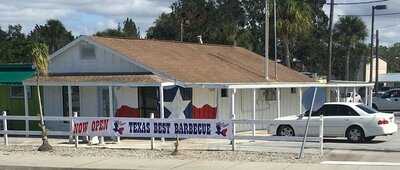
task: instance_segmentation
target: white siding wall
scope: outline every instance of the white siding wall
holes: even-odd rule
[[[217,89],[196,88],[195,88],[193,88],[193,94],[192,101],[193,105],[194,105],[199,108],[207,104],[211,106],[212,107],[216,107],[217,105]]]
[[[98,94],[97,87],[80,87],[79,91],[80,99],[80,116],[85,117],[97,117],[99,113],[98,112],[99,107],[98,104],[99,100],[98,98]]]
[[[43,103],[44,115],[47,116],[63,116],[63,110],[62,87],[58,86],[52,86],[48,87],[44,87],[43,90]],[[55,131],[62,130],[66,130],[70,129],[67,127],[69,127],[68,123],[59,122],[51,121],[46,121],[45,123],[47,128],[51,130],[57,130]]]
[[[117,108],[116,106],[115,110],[119,108],[124,105],[128,106],[132,108],[138,108],[138,88],[124,87],[116,87],[114,91],[115,93],[115,101]]]
[[[78,73],[82,72],[87,73],[105,72],[109,73],[116,72],[149,72],[144,69],[127,61],[120,56],[116,56],[103,48],[95,47],[96,59],[88,60],[82,60],[80,56],[80,49],[79,45],[86,42],[80,42],[54,58],[49,62],[49,73]]]
[[[236,119],[252,119],[253,94],[252,89],[240,89],[236,91],[235,102]],[[260,120],[269,120],[277,118],[277,101],[266,101],[263,95],[260,90],[256,90],[256,119]],[[295,93],[291,93],[291,89],[281,89],[281,116],[295,115],[299,113],[299,93],[297,89]],[[230,104],[230,90],[228,93],[228,97],[220,97],[220,89],[218,89],[218,96],[217,105],[218,109],[217,118],[218,119],[226,120],[231,118]],[[199,89],[193,88],[193,103],[213,103],[215,100],[217,91],[214,91],[206,89]],[[249,130],[251,127],[251,125],[239,125],[236,130]],[[258,128],[265,128],[268,126],[258,126]]]

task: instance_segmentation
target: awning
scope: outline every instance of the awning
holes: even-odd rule
[[[0,71],[0,85],[22,85],[22,82],[25,80],[30,78],[34,76],[34,71]]]
[[[67,85],[74,86],[160,86],[161,84],[165,85],[170,85],[173,81],[161,78],[156,75],[73,75],[75,76],[67,75],[52,75],[48,76],[41,76],[39,79],[39,85],[48,86],[69,86]],[[31,77],[33,78],[28,79],[23,82],[24,85],[36,86],[36,77]]]

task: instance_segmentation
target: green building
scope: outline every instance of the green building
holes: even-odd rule
[[[31,64],[0,64],[0,111],[7,111],[7,115],[20,116],[25,116],[24,90],[23,81],[32,77],[35,75],[35,70]],[[27,86],[28,108],[30,116],[34,116],[38,114],[38,104],[36,88],[35,87]],[[9,120],[8,123],[8,130],[25,130],[25,120]],[[36,129],[37,125],[37,121],[30,121],[30,129]]]

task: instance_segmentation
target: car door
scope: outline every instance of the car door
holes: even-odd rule
[[[399,103],[397,103],[399,99],[395,96],[399,96],[395,93],[397,93],[397,90],[393,90],[386,92],[383,96],[382,94],[381,105],[379,108],[381,110],[394,110],[398,107],[397,104]]]
[[[345,132],[348,126],[357,122],[360,117],[359,116],[351,107],[344,105],[328,105],[327,109],[324,114],[324,136],[337,137],[341,137],[345,136]]]
[[[393,90],[390,96],[390,102],[391,100],[390,104],[391,102],[390,110],[397,111],[399,111],[400,109],[400,90]]]
[[[308,134],[307,136],[311,136],[315,137],[319,136],[320,124],[320,114],[322,111],[320,110],[324,110],[324,106],[317,111],[314,111],[311,116],[310,121],[309,127]],[[297,136],[304,136],[304,134],[306,127],[307,121],[309,117],[309,112],[306,112],[304,116],[300,119],[295,122],[294,126],[296,133]]]

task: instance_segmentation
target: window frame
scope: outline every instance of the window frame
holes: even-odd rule
[[[96,59],[97,55],[96,53],[96,49],[95,45],[88,43],[82,43],[79,47],[79,56],[80,60],[87,61],[97,60]],[[83,55],[85,54],[89,54],[84,52],[86,49],[86,51],[93,50],[93,55]]]
[[[224,89],[226,88],[222,89],[221,90],[221,95],[220,93],[221,98],[225,98],[229,97],[228,93],[228,89]]]
[[[24,86],[9,86],[9,99],[24,99]],[[13,88],[22,88],[22,96],[18,96],[13,94]],[[32,97],[32,87],[30,86],[28,87],[27,88],[27,95],[28,99],[31,99]]]

